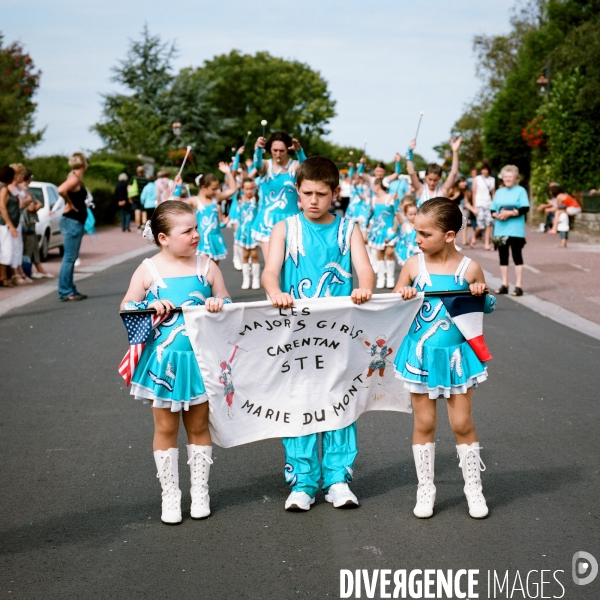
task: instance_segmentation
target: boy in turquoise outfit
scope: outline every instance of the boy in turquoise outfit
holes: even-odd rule
[[[330,160],[319,156],[309,158],[300,165],[295,180],[302,212],[276,224],[272,231],[269,250],[262,279],[263,286],[274,306],[278,308],[291,308],[295,299],[314,298],[329,296],[351,296],[354,303],[360,304],[370,299],[375,280],[360,230],[353,221],[330,213],[331,202],[340,192],[338,167]],[[283,439],[286,456],[284,472],[286,480],[293,488],[285,504],[285,510],[307,511],[314,502],[321,477],[326,500],[336,507],[357,507],[359,503],[347,484],[352,480],[354,463],[358,450],[357,443],[356,423],[335,431],[327,431],[322,434],[322,465],[318,462],[318,434]],[[358,275],[359,287],[353,290],[352,267]]]

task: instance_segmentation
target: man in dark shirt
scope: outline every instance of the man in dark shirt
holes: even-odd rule
[[[137,181],[137,195],[131,197],[132,204],[131,207],[134,212],[134,218],[138,233],[142,232],[144,224],[141,223],[141,218],[142,208],[140,198],[143,188],[147,185],[148,181],[144,174],[144,166],[138,166],[136,170],[136,175],[132,177],[131,186]]]

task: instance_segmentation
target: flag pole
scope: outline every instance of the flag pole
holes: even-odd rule
[[[438,291],[424,292],[424,297],[442,297],[465,296],[472,296],[470,290],[459,290],[455,291]],[[156,309],[140,309],[138,310],[121,310],[119,313],[120,316],[131,315],[129,314],[140,315],[152,315],[156,314]],[[184,310],[182,307],[176,307],[169,312],[180,313]],[[482,295],[486,295],[490,293],[489,290],[485,290]]]

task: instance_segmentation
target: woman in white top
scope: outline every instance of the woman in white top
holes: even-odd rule
[[[473,248],[476,243],[477,238],[484,230],[484,250],[492,250],[490,243],[492,234],[493,224],[494,222],[490,210],[495,192],[495,179],[490,176],[491,166],[488,160],[484,159],[480,170],[480,174],[473,179],[472,186],[472,193],[473,203],[476,210],[477,226],[474,234],[469,245]]]

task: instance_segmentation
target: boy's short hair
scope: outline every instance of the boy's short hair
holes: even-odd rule
[[[331,188],[332,192],[339,186],[340,180],[339,170],[334,162],[327,158],[319,156],[315,156],[305,160],[299,167],[296,176],[296,185],[299,189],[304,180],[311,181],[317,181],[325,183]]]

